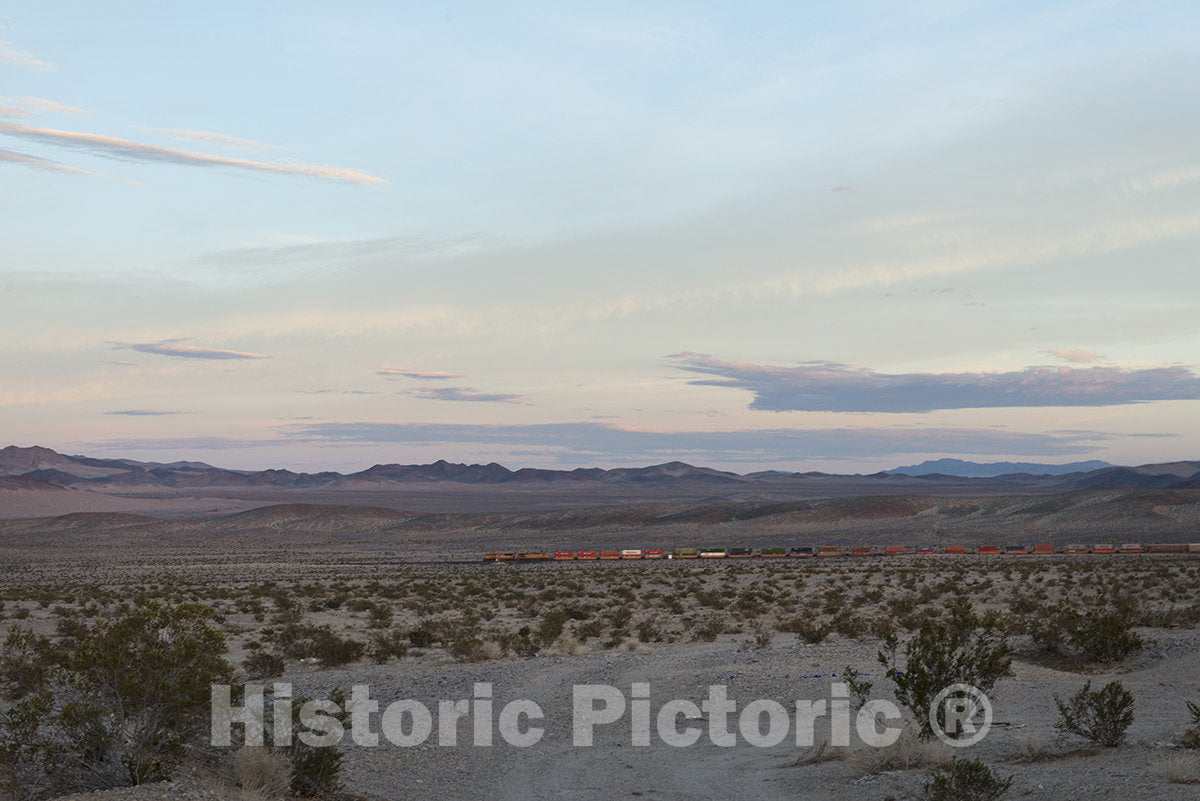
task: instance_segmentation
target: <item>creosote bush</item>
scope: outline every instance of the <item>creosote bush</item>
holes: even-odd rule
[[[996,801],[1007,794],[1013,782],[1013,776],[1002,778],[981,761],[956,758],[948,766],[938,767],[930,770],[923,785],[921,798],[925,801]]]
[[[989,694],[999,679],[1011,673],[1011,648],[1006,637],[1000,634],[995,618],[976,616],[969,601],[962,599],[952,604],[946,620],[926,619],[912,638],[905,644],[903,666],[898,658],[899,640],[895,634],[890,634],[876,657],[895,684],[895,696],[900,705],[908,709],[920,728],[922,736],[931,736],[933,731],[928,711],[936,696],[951,685],[965,684]],[[941,730],[946,731],[945,708],[943,704],[936,710]]]
[[[1054,726],[1060,731],[1073,733],[1105,747],[1117,747],[1124,741],[1126,731],[1133,721],[1134,698],[1120,683],[1115,681],[1096,691],[1092,691],[1090,680],[1076,694],[1065,700],[1055,696],[1055,701],[1061,719]]]
[[[168,778],[182,756],[185,746],[207,731],[210,684],[231,682],[232,669],[224,659],[225,637],[212,625],[213,615],[207,608],[189,604],[173,606],[150,602],[113,621],[100,621],[79,631],[68,645],[57,645],[37,637],[11,632],[5,651],[6,690],[16,689],[15,702],[0,719],[0,786],[13,798],[38,799],[64,793],[156,781]]]

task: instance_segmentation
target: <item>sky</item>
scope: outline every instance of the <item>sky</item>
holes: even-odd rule
[[[104,3],[16,0],[0,14],[0,442],[157,461],[196,459],[234,468],[359,469],[380,462],[468,461],[551,467],[638,465],[677,460],[746,472],[763,468],[868,472],[929,458],[1140,463],[1200,458],[1200,55],[1200,6],[1190,2],[619,2]]]

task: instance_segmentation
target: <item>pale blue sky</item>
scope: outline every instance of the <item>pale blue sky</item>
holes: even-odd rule
[[[232,466],[358,467],[379,461],[494,460],[515,465],[635,464],[675,458],[743,470],[761,467],[866,471],[934,456],[1144,462],[1200,455],[1200,325],[1199,9],[1190,2],[963,3],[911,3],[251,3],[8,3],[0,17],[0,440],[106,455],[204,459]]]

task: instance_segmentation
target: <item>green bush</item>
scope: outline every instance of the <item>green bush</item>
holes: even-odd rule
[[[957,605],[946,620],[925,619],[914,636],[905,645],[903,670],[898,659],[899,640],[896,634],[889,634],[876,658],[895,684],[895,697],[900,704],[908,709],[917,722],[921,735],[926,738],[934,732],[928,711],[936,696],[951,685],[966,684],[988,694],[1000,678],[1011,674],[1011,648],[1006,637],[1000,634],[994,619],[977,617],[968,607]],[[937,709],[938,725],[945,731],[945,709],[943,705]]]
[[[1120,683],[1115,681],[1096,691],[1092,691],[1090,680],[1074,695],[1064,701],[1056,695],[1054,699],[1061,718],[1054,727],[1059,730],[1076,734],[1105,747],[1116,747],[1124,741],[1126,729],[1133,723],[1134,698]]]
[[[285,671],[286,665],[283,659],[275,654],[259,650],[254,650],[242,661],[242,667],[248,677],[255,680],[278,677]]]
[[[922,788],[922,800],[927,801],[996,801],[1006,795],[1014,781],[1012,776],[1001,778],[981,761],[956,758],[948,766],[938,767],[930,770]]]
[[[1144,647],[1144,640],[1133,630],[1137,616],[1136,604],[1129,600],[1119,599],[1111,603],[1099,596],[1076,604],[1063,603],[1035,611],[1029,619],[1027,629],[1033,639],[1044,651],[1063,654],[1064,646],[1069,646],[1074,653],[1091,662],[1111,663],[1121,661]]]
[[[38,799],[51,795],[167,779],[182,756],[185,746],[207,731],[211,683],[229,683],[233,671],[224,658],[224,636],[211,625],[213,615],[207,608],[189,604],[170,606],[154,603],[137,608],[121,619],[99,622],[81,631],[68,648],[54,645],[43,639],[10,635],[6,656],[21,667],[15,702],[0,719],[0,783],[12,797]]]

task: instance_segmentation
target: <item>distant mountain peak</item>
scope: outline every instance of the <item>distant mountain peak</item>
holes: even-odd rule
[[[924,476],[935,475],[984,478],[1012,474],[1049,475],[1065,475],[1073,473],[1081,473],[1113,467],[1111,463],[1100,460],[1093,460],[1061,464],[1054,464],[1019,462],[997,462],[983,463],[951,458],[944,458],[933,460],[927,460],[917,465],[904,466],[882,472],[894,475]]]

